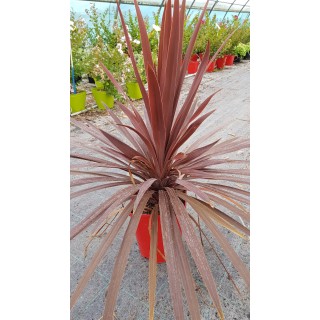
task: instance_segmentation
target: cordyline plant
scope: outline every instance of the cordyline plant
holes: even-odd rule
[[[204,6],[182,63],[182,46],[186,1],[174,0],[173,11],[171,0],[167,1],[162,18],[157,65],[153,63],[147,31],[138,5],[136,0],[135,4],[141,36],[141,42],[148,85],[148,92],[144,87],[139,74],[124,19],[118,3],[119,12],[126,39],[128,50],[144,102],[144,117],[139,114],[107,68],[102,66],[107,75],[127,101],[131,109],[118,102],[118,105],[130,121],[129,125],[125,124],[109,109],[110,115],[113,119],[118,130],[126,139],[120,139],[88,123],[77,122],[74,118],[71,122],[97,139],[100,146],[78,145],[85,151],[95,152],[98,156],[92,156],[87,153],[71,153],[71,158],[85,160],[83,164],[72,165],[71,172],[77,175],[87,174],[89,178],[79,178],[72,181],[71,186],[85,186],[82,190],[71,193],[72,198],[98,190],[119,186],[124,186],[100,205],[71,230],[71,239],[93,224],[95,225],[93,236],[103,234],[99,247],[71,297],[71,307],[75,303],[120,230],[129,219],[106,295],[103,320],[111,320],[130,251],[141,216],[147,206],[152,208],[149,229],[151,237],[149,269],[149,318],[154,319],[156,285],[158,224],[157,216],[160,215],[169,285],[175,319],[184,319],[182,291],[184,291],[192,319],[200,319],[200,310],[196,293],[196,288],[183,241],[186,243],[220,318],[224,319],[215,281],[212,275],[197,229],[200,225],[187,210],[185,204],[190,205],[227,255],[242,278],[249,286],[249,273],[246,267],[217,226],[222,226],[241,236],[245,237],[249,235],[249,230],[224,211],[231,212],[249,223],[249,214],[242,204],[249,204],[249,193],[229,183],[249,184],[249,169],[222,169],[216,165],[246,163],[246,161],[226,159],[225,155],[249,146],[249,141],[235,138],[225,141],[216,140],[203,146],[205,142],[219,130],[218,128],[201,137],[187,148],[183,149],[185,143],[214,111],[203,113],[215,92],[197,106],[195,97],[200,83],[209,63],[214,60],[224,44],[209,61],[210,47],[208,43],[203,59],[185,100],[180,105],[178,103],[187,67],[208,2]],[[107,233],[102,231],[113,221]],[[92,187],[87,186],[92,183],[99,184]],[[214,207],[216,203],[222,210]],[[230,38],[231,33],[224,43]]]

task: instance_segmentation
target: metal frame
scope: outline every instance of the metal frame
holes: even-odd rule
[[[118,5],[116,8],[115,19],[119,18],[118,17],[118,13],[119,9],[118,11]],[[121,4],[121,0],[119,0],[119,6]]]
[[[159,14],[164,4],[165,0],[162,0],[161,4],[159,8],[158,13]]]
[[[210,16],[215,6],[215,5],[220,1],[216,0],[210,10],[209,15]]]
[[[193,0],[188,10],[187,15],[188,17],[190,10],[191,10],[193,5],[196,0]]]
[[[154,2],[144,2],[143,0],[139,0],[141,1],[138,1],[139,5],[148,6],[159,7],[159,13],[162,8],[163,8],[165,1],[166,0],[162,0],[161,4]],[[195,2],[195,0],[193,0],[191,4],[186,6],[186,9],[188,9],[187,14],[188,15],[191,9],[200,10],[204,7],[198,6],[194,6]],[[215,7],[217,3],[226,4],[230,4],[230,2],[216,0],[211,8],[212,9],[207,8],[207,12],[208,10],[210,15]],[[82,1],[86,1],[104,3],[111,3],[116,4],[116,0],[79,0]],[[121,0],[120,2],[124,4],[134,5],[133,1],[131,0]],[[226,12],[226,10],[224,9],[219,8],[215,10],[221,12]],[[240,12],[238,11],[234,11],[232,10],[230,11],[231,6],[230,6],[227,12]],[[244,5],[241,10],[241,12],[242,12],[244,8],[246,5]],[[247,12],[249,11],[244,11]]]
[[[240,15],[240,14],[243,10],[245,6],[246,6],[249,1],[250,0],[247,0],[247,1],[243,6],[241,10],[240,10],[238,14]],[[249,14],[250,16],[250,13]]]
[[[237,0],[234,0],[231,4],[228,9],[225,13],[225,14],[222,19],[222,22],[224,20],[227,14],[230,10],[232,6],[233,6],[236,1]],[[243,7],[242,8],[243,10]]]

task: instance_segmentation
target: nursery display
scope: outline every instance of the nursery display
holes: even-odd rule
[[[142,94],[131,64],[124,33],[116,10],[108,9],[99,12],[94,3],[86,11],[90,24],[81,17],[77,17],[72,10],[70,15],[73,25],[73,29],[71,33],[72,52],[74,57],[74,82],[80,82],[84,74],[88,76],[89,83],[95,83],[97,89],[102,89],[104,85],[101,70],[97,72],[99,61],[103,62],[114,75],[117,81],[125,88],[128,95],[132,100],[142,99]],[[210,15],[207,11],[201,19],[199,13],[186,16],[183,27],[183,36],[181,60],[183,60],[196,25],[200,20],[200,26],[198,34],[187,69],[189,74],[197,74],[208,40],[210,45],[210,58],[215,53],[228,34],[233,31],[237,30],[225,45],[219,54],[217,63],[208,65],[207,72],[213,72],[215,68],[222,69],[226,66],[240,61],[240,56],[236,55],[238,43],[250,44],[250,24],[248,20],[242,22],[235,16],[230,20],[218,21],[215,15]],[[161,18],[159,12],[153,14],[153,23],[149,23],[149,17],[141,17],[145,24],[153,62],[157,65],[157,60],[161,28]],[[129,10],[124,18],[128,30],[128,34],[133,53],[137,56],[142,54],[142,48],[139,21],[136,15]],[[138,69],[141,75],[143,83],[146,84],[146,79],[143,58],[137,58]],[[106,93],[114,96],[115,101],[120,98],[115,89],[114,94]],[[250,49],[246,54],[242,59],[250,59]],[[117,57],[111,57],[108,52],[114,55],[116,50]],[[129,64],[123,63],[129,59]],[[98,106],[102,104],[97,102]]]
[[[119,4],[117,3],[128,54],[143,98],[143,116],[138,112],[120,84],[115,70],[104,61],[98,64],[125,100],[126,105],[119,101],[115,102],[127,117],[129,122],[123,123],[112,110],[108,111],[121,138],[91,124],[71,119],[72,124],[94,137],[99,144],[82,144],[76,146],[77,151],[72,151],[71,158],[78,160],[71,167],[71,174],[87,176],[71,180],[71,186],[83,187],[71,193],[71,198],[82,196],[92,192],[117,186],[116,191],[71,229],[71,240],[93,224],[92,237],[101,237],[100,245],[88,265],[71,296],[71,307],[73,307],[99,264],[103,259],[121,228],[126,228],[105,297],[105,304],[102,320],[113,320],[118,295],[132,245],[139,225],[148,216],[148,232],[150,240],[149,255],[149,319],[154,319],[156,295],[157,255],[164,256],[168,275],[168,282],[175,319],[184,319],[184,299],[192,319],[201,319],[196,287],[188,255],[190,253],[215,308],[218,318],[225,319],[215,280],[209,266],[199,235],[203,223],[229,259],[236,270],[249,287],[249,271],[221,231],[220,226],[245,239],[250,235],[249,229],[233,217],[238,215],[244,222],[249,223],[249,213],[243,206],[249,204],[249,192],[236,184],[249,185],[249,169],[233,168],[233,165],[247,165],[249,161],[232,159],[232,152],[249,147],[249,139],[233,138],[221,141],[216,135],[221,128],[214,128],[189,145],[188,142],[202,124],[215,110],[204,112],[217,91],[212,93],[198,104],[195,98],[202,79],[210,63],[214,61],[235,31],[226,36],[210,59],[210,43],[206,44],[203,57],[186,97],[179,99],[192,52],[208,5],[207,1],[192,32],[182,63],[184,17],[186,13],[186,0],[168,0],[164,5],[156,64],[154,62],[147,30],[137,0],[135,0],[145,74],[149,90],[144,87],[143,76],[139,71],[128,29]],[[163,248],[158,247],[161,226]],[[193,215],[188,210],[189,206],[195,211]],[[108,232],[104,232],[107,225]]]

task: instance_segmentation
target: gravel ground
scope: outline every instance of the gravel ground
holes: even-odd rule
[[[220,132],[223,139],[231,138],[235,136],[249,137],[250,111],[250,61],[245,61],[205,76],[198,92],[199,101],[203,100],[211,93],[222,88],[211,101],[208,110],[216,108],[216,112],[207,120],[190,141],[196,139],[210,128],[220,125],[230,120],[234,121]],[[115,314],[115,319],[148,319],[148,260],[140,256],[137,244],[135,242],[130,253],[127,268],[118,299]],[[250,318],[249,291],[219,247],[204,227],[204,231],[212,241],[232,277],[240,290],[241,295],[236,291],[209,245],[204,243],[205,251],[214,276],[216,280],[226,320],[244,320]],[[119,234],[81,296],[71,312],[71,320],[97,320],[101,318],[104,305],[103,300],[113,270],[115,258],[119,248],[124,229]],[[91,230],[87,230],[71,241],[71,293],[75,288],[77,283],[83,273],[99,243],[98,239],[92,244],[85,259],[84,248]],[[157,290],[155,319],[160,320],[173,319],[172,305],[169,293],[167,273],[165,264],[158,264]],[[101,191],[71,200],[71,226],[76,224],[107,197],[111,195],[116,189]],[[192,272],[196,281],[202,319],[218,319],[215,311],[193,261],[191,261]],[[73,117],[79,120],[88,120],[100,127],[114,133],[107,111],[93,110]],[[224,232],[231,244],[249,269],[249,242],[242,240],[225,231]],[[71,125],[71,141],[80,139],[94,144],[96,140]],[[250,154],[248,150],[236,152],[233,156],[238,159],[249,159]],[[181,99],[186,96],[193,77],[186,78]],[[119,109],[115,108],[115,113],[125,121],[125,117]],[[92,106],[94,102],[89,94],[86,105]],[[141,102],[135,102],[137,109],[141,111]],[[89,91],[91,84],[84,84],[84,88]],[[185,319],[190,318],[186,310]]]

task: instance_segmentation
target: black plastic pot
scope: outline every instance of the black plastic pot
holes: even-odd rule
[[[88,79],[89,83],[95,84],[95,82],[93,78],[88,75]]]
[[[76,83],[79,83],[82,79],[82,77],[80,76],[75,76],[75,78],[74,78]],[[72,77],[70,77],[70,83],[72,83]]]
[[[239,56],[235,56],[234,61],[234,63],[238,63],[241,62],[241,57]]]
[[[250,52],[247,52],[245,57],[242,59],[246,60],[250,60]]]

